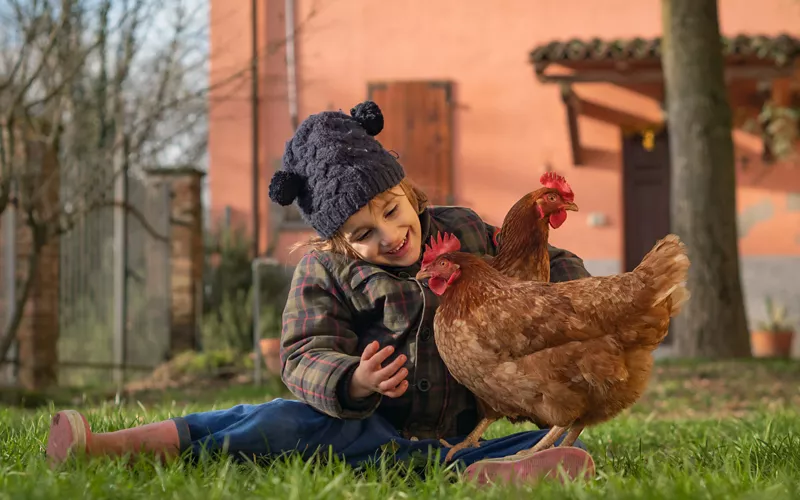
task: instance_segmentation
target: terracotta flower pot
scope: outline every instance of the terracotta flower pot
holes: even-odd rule
[[[281,366],[279,354],[280,348],[280,338],[267,338],[260,340],[261,352],[266,367],[269,372],[276,375],[280,375],[281,370]]]
[[[775,332],[756,330],[751,332],[751,349],[754,357],[763,358],[787,358],[790,356],[794,332],[790,331]]]

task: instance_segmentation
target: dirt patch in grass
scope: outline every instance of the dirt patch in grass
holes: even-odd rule
[[[650,385],[642,399],[628,411],[632,414],[657,419],[743,417],[756,411],[773,410],[800,407],[800,361],[739,360],[735,361],[705,361],[663,360],[656,364]],[[189,366],[205,366],[202,370],[186,370],[187,360],[163,366],[146,379],[128,386],[127,397],[142,401],[162,400],[170,398],[180,402],[203,400],[210,397],[231,401],[256,399],[260,401],[267,397],[292,397],[279,379],[264,372],[265,382],[261,388],[253,387],[252,368],[217,367],[213,370],[195,359]]]
[[[651,419],[682,419],[742,417],[757,411],[772,411],[789,408],[800,408],[800,362],[752,360],[726,361],[661,360],[655,366],[650,385],[643,397],[626,413]],[[221,401],[230,402],[261,402],[277,397],[292,397],[279,378],[264,371],[264,382],[258,387],[253,385],[252,362],[245,356],[235,356],[230,353],[213,352],[200,354],[190,353],[177,357],[143,378],[129,382],[120,397],[133,404],[138,401],[146,404],[173,401],[179,404]],[[57,406],[76,405],[89,405],[117,399],[114,388],[89,390],[59,389],[40,393],[0,388],[0,405],[38,407],[52,403]]]
[[[228,351],[210,351],[201,353],[186,352],[159,366],[152,372],[129,381],[118,395],[115,386],[73,388],[59,387],[41,391],[28,391],[18,387],[0,387],[0,405],[30,408],[38,408],[52,403],[59,407],[86,406],[119,399],[130,402],[155,403],[174,401],[178,404],[213,401],[228,393],[233,397],[254,397],[271,399],[289,393],[280,379],[264,370],[262,387],[253,387],[253,363],[249,356]]]
[[[800,407],[800,361],[787,361],[740,360],[734,361],[678,361],[669,360],[658,363],[654,370],[650,386],[644,396],[630,411],[634,414],[649,414],[654,418],[708,418],[743,417],[752,412],[762,410],[775,410]]]
[[[138,380],[132,381],[125,386],[123,398],[145,402],[157,402],[167,400],[173,400],[179,403],[207,401],[253,396],[263,399],[266,392],[272,397],[285,396],[288,391],[277,376],[264,369],[261,387],[254,387],[252,355],[233,353],[229,351],[213,351],[206,353],[185,353],[168,362],[161,365],[148,376]]]

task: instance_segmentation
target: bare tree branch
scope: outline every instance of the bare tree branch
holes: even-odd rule
[[[67,215],[63,213],[57,213],[52,216],[50,220],[44,221],[43,227],[47,227],[49,231],[46,237],[51,240],[70,232],[83,217],[89,213],[102,208],[124,208],[128,214],[132,216],[139,222],[146,233],[155,240],[164,243],[168,243],[169,239],[168,235],[164,235],[156,229],[139,207],[132,204],[116,200],[108,200],[104,201],[99,201],[90,206],[83,207],[78,211],[74,211]]]
[[[0,0],[0,11],[9,13],[3,20],[4,33],[0,37],[0,85],[0,215],[13,200],[21,215],[22,229],[33,235],[27,277],[22,283],[13,312],[0,341],[0,359],[5,357],[22,320],[22,313],[39,269],[42,250],[50,243],[56,244],[95,212],[110,208],[124,208],[154,241],[167,242],[167,236],[159,233],[140,205],[114,199],[114,182],[119,176],[170,163],[185,164],[203,156],[207,143],[207,108],[212,91],[216,100],[233,98],[250,79],[250,61],[207,84],[208,55],[200,50],[208,36],[206,19],[198,19],[202,7],[189,8],[184,0],[165,2],[151,0]],[[259,57],[266,59],[282,47],[287,40],[272,40],[265,45]],[[293,37],[299,37],[316,13],[316,8],[295,28]]]
[[[54,48],[64,26],[68,13],[63,12],[56,27],[49,34],[46,46],[42,54],[40,62],[34,70],[31,76],[18,86],[18,90],[15,96],[11,101],[11,106],[8,113],[13,112],[15,108],[21,104],[24,97],[44,69],[48,61],[48,57]],[[37,22],[43,22],[41,19]]]
[[[20,48],[19,53],[14,64],[13,63],[12,68],[5,80],[0,83],[0,93],[10,88],[15,79],[15,78],[23,64],[27,59],[29,49],[28,48],[33,40],[33,35],[34,31],[29,27],[24,28],[25,38]]]
[[[16,337],[16,333],[22,321],[24,309],[29,297],[35,279],[37,278],[39,270],[39,258],[41,249],[44,245],[43,241],[44,237],[40,229],[33,223],[30,227],[32,232],[31,236],[32,240],[31,249],[27,261],[27,276],[22,280],[22,284],[20,292],[15,301],[11,317],[7,322],[3,329],[3,335],[0,339],[0,359],[5,359],[10,348],[13,342]],[[34,215],[32,211],[28,211],[26,215],[26,221],[30,222],[34,222]]]

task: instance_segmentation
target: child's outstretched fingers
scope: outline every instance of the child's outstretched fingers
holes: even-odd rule
[[[394,352],[394,347],[390,345],[383,348],[378,351],[379,345],[377,341],[374,341],[367,346],[362,354],[361,364],[367,368],[372,372],[376,372],[381,368],[381,364]]]
[[[407,360],[406,356],[401,354],[390,363],[383,367],[381,365],[391,354],[394,350],[389,345],[372,357],[368,362],[376,363],[370,367],[375,370],[373,377],[373,381],[377,386],[375,391],[389,397],[397,397],[403,394],[407,388],[407,384],[403,385],[403,383],[408,374],[408,370],[403,367]]]
[[[352,377],[350,392],[353,397],[365,397],[370,394],[376,392],[392,397],[396,397],[404,393],[407,388],[407,384],[403,387],[402,382],[409,373],[403,366],[408,358],[404,355],[400,355],[385,367],[381,366],[395,351],[394,346],[387,346],[379,350],[379,343],[375,341],[366,346],[361,356],[361,360]]]
[[[365,348],[361,355],[361,362],[366,361],[373,357],[378,351],[380,347],[378,341],[374,341],[369,344]]]
[[[387,397],[396,398],[401,396],[405,393],[409,386],[409,382],[407,380],[403,379],[396,387],[390,390],[381,392]],[[407,375],[407,373],[403,376]]]
[[[407,371],[403,367],[407,359],[406,356],[401,354],[393,361],[385,367],[379,369],[376,373],[377,379],[380,381],[379,386],[380,389],[389,389],[394,387],[405,378],[405,376],[401,377],[392,384],[384,386],[387,383],[397,377],[400,372],[405,370],[406,375]]]

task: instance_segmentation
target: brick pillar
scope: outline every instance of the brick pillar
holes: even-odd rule
[[[198,316],[200,312],[204,261],[203,216],[201,193],[201,184],[204,173],[194,168],[171,168],[169,169],[153,169],[148,172],[152,180],[154,189],[166,182],[171,191],[170,210],[171,217],[170,228],[170,266],[171,336],[170,351],[172,356],[187,350],[197,349]]]
[[[59,264],[60,248],[58,239],[51,237],[39,252],[36,275],[32,282],[22,321],[17,332],[17,350],[19,362],[18,383],[29,391],[43,389],[57,384],[57,373],[59,329],[58,307],[59,303]],[[36,203],[38,214],[46,216],[58,210],[60,177],[56,150],[34,151],[40,145],[28,142],[27,146],[31,177],[21,184],[35,187],[32,192],[37,197]],[[20,209],[17,213],[16,250],[16,268],[18,284],[29,275],[29,258],[34,247],[33,235],[30,227],[26,225]],[[23,188],[19,192],[20,206],[25,206],[25,197],[32,193]],[[17,286],[17,298],[22,292],[22,286]]]

